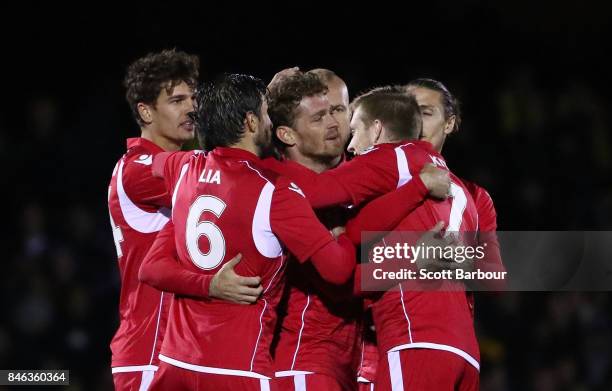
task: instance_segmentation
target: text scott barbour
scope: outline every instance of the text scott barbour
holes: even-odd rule
[[[472,271],[466,271],[461,269],[436,271],[427,271],[425,268],[418,271],[407,269],[401,269],[397,271],[384,271],[381,269],[375,269],[373,272],[373,278],[377,280],[463,280],[504,280],[507,275],[507,271],[499,272],[484,272],[480,270]]]

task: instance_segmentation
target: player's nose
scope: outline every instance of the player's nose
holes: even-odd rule
[[[347,151],[352,154],[354,155],[358,152],[356,152],[355,144],[355,139],[356,138],[352,137],[350,142],[347,148]]]
[[[327,119],[327,127],[330,128],[339,128],[339,123],[335,116],[331,115],[332,114],[328,114],[326,115]]]
[[[195,110],[196,108],[196,100],[192,97],[191,97],[184,100],[185,104],[184,105],[186,110],[191,111]]]

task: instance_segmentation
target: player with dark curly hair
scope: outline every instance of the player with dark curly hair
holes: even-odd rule
[[[153,175],[153,158],[163,151],[178,151],[184,142],[194,138],[194,127],[191,115],[194,111],[194,91],[198,76],[199,60],[197,56],[174,50],[166,50],[150,54],[137,60],[129,66],[125,80],[126,97],[141,132],[141,137],[128,139],[126,152],[116,165],[110,182],[108,199],[111,225],[118,256],[118,265],[121,277],[121,290],[119,307],[120,325],[111,343],[113,376],[116,390],[147,390],[158,368],[158,357],[169,307],[169,295],[148,285],[139,282],[139,269],[156,236],[169,220],[169,208],[172,202],[163,180]],[[190,276],[180,273],[170,283],[181,288],[188,280],[206,290],[207,296],[238,303],[250,303],[256,300],[261,292],[258,278],[246,278],[234,274],[233,266],[241,260],[237,256],[213,276]],[[163,270],[152,270],[150,274],[163,275],[170,274],[167,268]]]
[[[124,82],[126,90],[126,97],[136,121],[141,128],[142,138],[150,141],[166,150],[178,150],[184,142],[193,139],[194,135],[193,123],[188,114],[193,111],[193,96],[199,73],[199,60],[197,56],[174,50],[165,50],[159,53],[150,54],[135,61],[129,67]]]
[[[151,53],[133,62],[128,68],[124,82],[126,97],[134,117],[140,128],[140,137],[127,139],[127,151],[117,163],[110,182],[108,199],[112,230],[118,257],[118,265],[121,277],[121,289],[119,307],[120,325],[110,345],[112,352],[112,371],[116,390],[147,389],[157,368],[159,350],[164,332],[169,296],[138,281],[138,269],[158,232],[168,220],[168,208],[170,200],[162,181],[152,175],[152,158],[160,152],[179,150],[184,142],[194,139],[194,129],[190,114],[194,109],[193,96],[199,73],[199,57],[181,51],[165,50],[157,53]]]

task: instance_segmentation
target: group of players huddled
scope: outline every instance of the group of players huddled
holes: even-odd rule
[[[495,235],[496,215],[491,198],[483,188],[460,179],[449,171],[441,152],[446,137],[460,128],[458,101],[440,81],[418,78],[405,85],[378,87],[356,97],[350,104],[347,84],[331,70],[317,69],[304,72],[297,68],[283,69],[268,83],[249,75],[231,73],[198,85],[199,57],[175,50],[166,50],[140,58],[129,66],[125,79],[126,97],[141,131],[140,137],[127,139],[127,150],[114,167],[109,187],[108,202],[122,285],[119,305],[120,325],[112,341],[112,371],[116,390],[477,390],[479,386],[479,351],[473,324],[473,298],[460,281],[443,282],[454,288],[432,292],[415,290],[398,281],[382,283],[375,292],[363,290],[361,280],[369,271],[367,263],[359,263],[358,254],[363,232],[401,231],[440,234],[447,232],[479,232],[478,241],[488,247],[487,269],[503,270]],[[431,259],[418,262],[414,267],[440,270],[460,266],[447,260]],[[196,135],[203,150],[181,151]],[[474,263],[467,262],[459,267],[474,269]]]

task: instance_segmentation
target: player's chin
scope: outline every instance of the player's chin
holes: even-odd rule
[[[327,145],[327,146],[321,153],[321,157],[331,158],[335,158],[341,155],[344,151],[344,146],[340,144],[336,145]]]
[[[183,126],[179,127],[179,135],[182,140],[187,141],[193,139],[195,135],[195,131],[193,127],[193,126],[188,127],[186,126]]]

